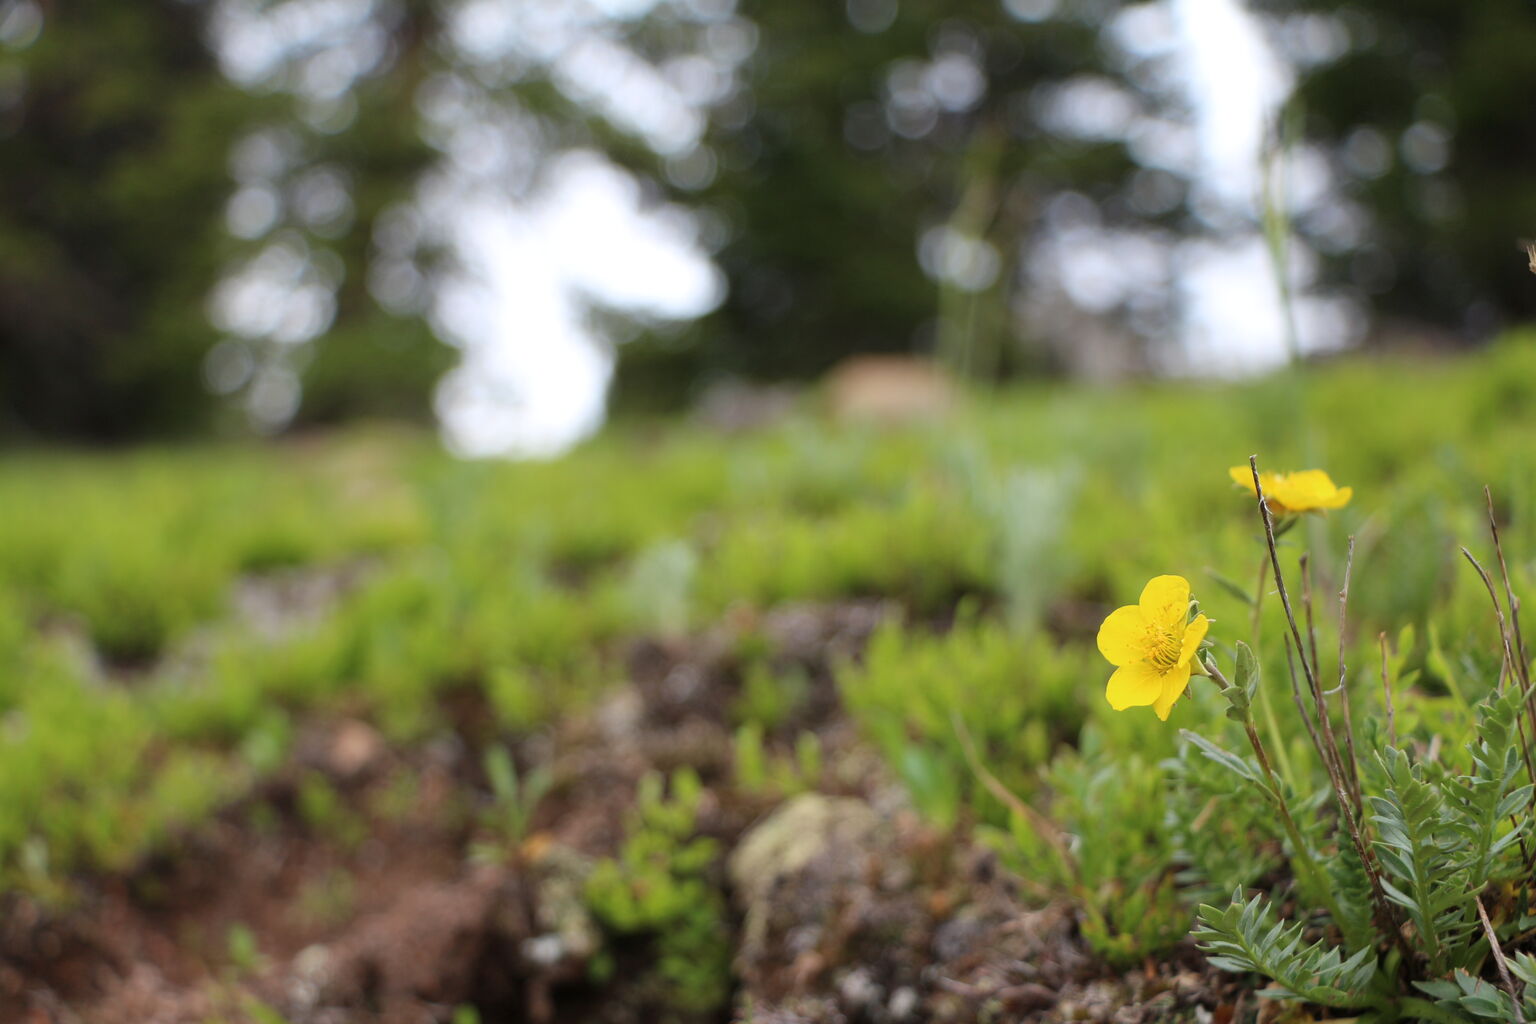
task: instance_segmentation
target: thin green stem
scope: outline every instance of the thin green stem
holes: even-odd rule
[[[1254,649],[1258,649],[1261,626],[1261,616],[1269,568],[1267,550],[1260,560],[1251,620],[1251,637],[1250,642]]]
[[[1294,791],[1297,787],[1297,781],[1287,746],[1279,729],[1278,720],[1267,688],[1260,686],[1257,695],[1265,729],[1274,746],[1276,761],[1281,775]],[[1261,614],[1269,568],[1267,552],[1260,560],[1258,575],[1254,597],[1250,644],[1255,651],[1260,650]]]
[[[1324,908],[1335,922],[1342,922],[1344,918],[1333,896],[1332,888],[1295,821],[1285,797],[1285,787],[1275,770],[1264,745],[1255,728],[1251,713],[1245,709],[1242,723],[1246,736],[1262,770],[1269,782],[1284,828],[1293,848],[1294,864],[1305,879],[1314,896],[1323,903]],[[1232,686],[1210,658],[1201,662],[1215,684],[1224,691]]]
[[[1292,790],[1297,788],[1293,765],[1290,759],[1287,746],[1280,732],[1277,717],[1266,687],[1260,686],[1258,690],[1258,704],[1264,719],[1264,726],[1274,744],[1276,760],[1281,774]]]
[[[1363,810],[1354,803],[1354,795],[1345,785],[1339,753],[1329,723],[1327,704],[1318,681],[1313,644],[1313,661],[1309,662],[1307,650],[1290,601],[1279,559],[1273,519],[1262,484],[1255,455],[1250,455],[1249,461],[1260,517],[1264,527],[1269,556],[1278,594],[1287,622],[1296,658],[1300,663],[1315,705],[1316,715],[1324,732],[1322,744],[1298,696],[1298,707],[1309,728],[1332,787],[1343,821],[1344,827],[1371,885],[1374,914],[1378,928],[1393,937],[1407,956],[1407,945],[1399,927],[1396,913],[1384,890],[1378,864],[1362,828]],[[1308,595],[1308,610],[1310,618],[1310,595]]]

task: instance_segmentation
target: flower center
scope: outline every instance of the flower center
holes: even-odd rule
[[[1152,626],[1147,629],[1146,642],[1147,660],[1156,667],[1164,671],[1175,667],[1179,661],[1182,650],[1182,638],[1165,627]]]

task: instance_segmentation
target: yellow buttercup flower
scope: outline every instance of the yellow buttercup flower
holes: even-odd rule
[[[1271,514],[1278,516],[1341,508],[1352,498],[1352,487],[1337,487],[1325,471],[1313,469],[1286,473],[1262,472],[1258,476]],[[1229,469],[1230,477],[1251,494],[1257,494],[1250,467],[1240,466]]]
[[[1106,699],[1115,710],[1151,705],[1160,719],[1166,721],[1174,703],[1187,687],[1195,658],[1210,625],[1204,614],[1189,618],[1190,586],[1185,577],[1163,574],[1148,581],[1137,604],[1118,608],[1105,619],[1096,638],[1100,652],[1117,668],[1107,684]]]

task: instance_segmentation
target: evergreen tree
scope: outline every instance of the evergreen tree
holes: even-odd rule
[[[1536,131],[1531,130],[1530,99],[1536,92],[1536,9],[1526,0],[1439,3],[1432,0],[1356,0],[1345,7],[1316,0],[1258,0],[1284,48],[1300,66],[1296,102],[1301,113],[1302,139],[1324,146],[1342,191],[1362,214],[1366,230],[1341,242],[1327,238],[1332,223],[1297,225],[1326,254],[1325,271],[1332,280],[1357,288],[1380,314],[1406,322],[1436,325],[1470,338],[1485,337],[1502,324],[1536,316],[1536,294],[1517,239],[1536,236]]]
[[[204,314],[206,294],[229,250],[222,217],[230,185],[226,165],[228,140],[262,104],[226,81],[205,44],[203,11],[179,0],[71,0],[67,3],[0,5],[8,36],[0,46],[0,191],[7,199],[0,207],[0,424],[8,434],[61,435],[102,440],[137,434],[185,429],[203,422],[210,404],[200,378],[202,357],[213,336]]]
[[[757,37],[742,90],[715,108],[705,146],[717,172],[704,189],[672,186],[674,196],[703,204],[726,225],[718,258],[731,284],[723,307],[682,336],[652,338],[620,349],[619,402],[670,377],[723,373],[761,379],[813,377],[853,352],[913,352],[938,356],[959,370],[985,377],[1051,361],[1039,348],[1020,343],[1017,307],[1024,287],[1021,246],[1038,232],[1047,200],[1068,188],[1082,195],[1106,222],[1146,223],[1176,216],[1182,193],[1151,215],[1126,202],[1137,166],[1123,137],[1071,136],[1049,126],[1051,89],[1091,78],[1150,106],[1155,101],[1111,62],[1101,28],[1122,4],[1084,0],[1055,4],[866,0],[837,3],[792,0],[742,5]]]

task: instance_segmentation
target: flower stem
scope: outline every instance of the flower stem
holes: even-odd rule
[[[1409,952],[1393,906],[1386,895],[1377,861],[1362,828],[1364,808],[1356,803],[1357,795],[1346,787],[1339,751],[1332,732],[1326,699],[1318,680],[1315,635],[1311,647],[1311,661],[1291,604],[1279,559],[1274,522],[1261,481],[1256,455],[1250,455],[1249,463],[1278,596],[1285,615],[1296,658],[1300,663],[1313,700],[1317,718],[1324,735],[1319,737],[1298,694],[1297,705],[1311,735],[1332,787],[1344,827],[1370,883],[1375,921],[1382,932],[1393,936],[1406,957]],[[1303,565],[1303,584],[1311,633],[1311,609],[1309,580]]]
[[[1244,708],[1242,722],[1249,743],[1268,782],[1281,816],[1282,823],[1293,847],[1296,866],[1305,879],[1314,896],[1322,902],[1325,909],[1336,923],[1341,923],[1343,918],[1332,892],[1332,888],[1300,831],[1287,804],[1284,785],[1276,773],[1264,745],[1255,728],[1251,711]],[[1223,690],[1233,686],[1217,667],[1212,659],[1203,659],[1203,665],[1213,682]]]
[[[1267,687],[1260,687],[1257,695],[1265,729],[1273,743],[1280,774],[1293,789],[1297,788],[1295,775],[1286,744],[1280,730],[1272,701]],[[1260,558],[1257,582],[1254,597],[1250,644],[1255,651],[1260,649],[1261,616],[1269,568],[1269,561],[1267,552]]]

